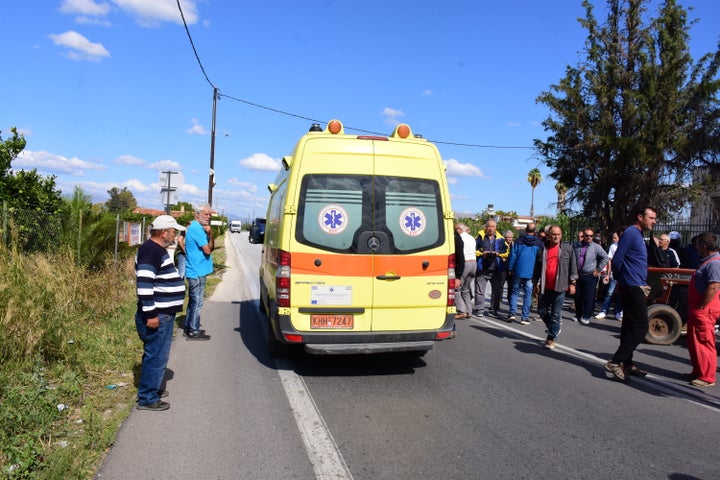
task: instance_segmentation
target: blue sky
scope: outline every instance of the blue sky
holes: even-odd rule
[[[540,124],[548,111],[534,99],[563,76],[566,65],[578,65],[586,34],[576,19],[584,17],[581,0],[433,1],[293,1],[180,0],[195,47],[210,82],[203,75],[182,24],[176,0],[49,0],[4,2],[0,19],[3,71],[0,77],[0,129],[5,139],[14,125],[26,136],[27,148],[12,166],[52,174],[65,195],[78,185],[97,202],[106,201],[110,187],[128,187],[143,207],[162,208],[159,171],[177,171],[178,199],[197,205],[207,201],[213,85],[219,88],[216,124],[214,208],[242,218],[265,214],[268,196],[266,186],[273,181],[282,156],[287,155],[315,119],[325,122],[337,117],[348,127],[390,133],[398,122],[408,123],[416,133],[437,142],[446,165],[455,212],[479,213],[492,203],[497,209],[529,214],[532,193],[526,179],[529,170],[538,166],[546,179],[535,191],[535,213],[555,214],[556,193],[548,172],[531,148],[491,148],[496,147],[531,147],[534,139],[546,137]],[[691,49],[695,57],[714,50],[720,38],[720,3],[715,0],[687,0],[680,3],[693,9],[688,18],[700,20],[691,30]],[[605,2],[595,1],[597,18],[602,21]],[[247,102],[290,113],[286,115],[251,105]]]

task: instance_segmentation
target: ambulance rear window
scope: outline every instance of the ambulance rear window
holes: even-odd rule
[[[326,175],[310,174],[303,177],[299,202],[296,240],[304,244],[336,252],[389,254],[410,253],[436,247],[444,242],[441,201],[439,183],[433,180],[385,176],[357,175]],[[374,250],[367,245],[374,244]]]

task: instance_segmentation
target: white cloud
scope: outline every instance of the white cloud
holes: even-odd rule
[[[130,155],[122,155],[116,159],[115,159],[113,163],[122,165],[139,166],[144,166],[147,162],[143,159],[138,158]]]
[[[177,0],[112,0],[114,4],[133,16],[140,25],[150,27],[156,26],[163,21],[171,21],[180,24],[182,23],[182,18],[178,9]],[[181,5],[184,17],[187,24],[195,24],[198,20],[198,14],[196,1],[191,0],[182,0]]]
[[[432,96],[433,94],[433,90],[431,89],[426,89],[422,92],[422,96]]]
[[[449,159],[444,161],[445,166],[447,175],[452,176],[474,176],[481,177],[485,174],[476,166],[470,163],[465,163],[463,164],[454,159]]]
[[[156,162],[152,163],[148,165],[148,168],[155,170],[177,170],[181,168],[180,164],[178,162],[167,159],[163,160]]]
[[[187,130],[188,135],[189,134],[196,134],[205,135],[210,133],[201,125],[197,119],[193,118],[192,120],[193,126]]]
[[[400,123],[399,118],[405,116],[405,114],[403,111],[387,107],[383,109],[381,115],[386,117],[385,123],[395,126]]]
[[[387,117],[394,118],[405,116],[405,114],[403,111],[387,107],[382,111],[382,115]]]
[[[45,151],[31,151],[26,149],[22,151],[12,163],[12,167],[17,169],[36,168],[41,171],[53,174],[58,174],[62,173],[74,176],[84,176],[86,170],[91,170],[102,171],[106,169],[104,165],[81,160],[75,157],[69,159],[60,155],[53,154]]]
[[[250,192],[253,193],[257,192],[258,188],[255,184],[249,182],[241,181],[235,177],[228,179],[227,183],[232,186],[245,189]]]
[[[92,0],[63,0],[59,10],[63,13],[70,14],[80,14],[95,17],[107,15],[110,9],[110,5],[107,3],[96,3]]]
[[[83,25],[94,25],[106,27],[110,27],[111,23],[107,20],[103,20],[86,16],[79,16],[75,18],[75,23]]]
[[[130,179],[123,182],[121,186],[129,188],[127,189],[134,192],[148,192],[152,191],[152,185],[147,185],[141,181],[137,179]]]
[[[93,0],[63,0],[60,9],[62,13],[80,15],[75,19],[76,23],[109,25],[109,21],[99,20],[99,17],[105,17],[110,13],[114,6],[128,14],[139,24],[146,27],[154,27],[163,22],[169,21],[179,24],[183,23],[176,0],[111,0],[112,4],[105,2],[97,2]],[[185,21],[189,24],[195,24],[198,20],[197,0],[182,0],[181,5]]]
[[[74,60],[81,60],[98,61],[102,58],[111,56],[109,53],[102,44],[91,42],[82,35],[74,31],[68,31],[61,34],[50,34],[49,36],[56,45],[67,48],[66,56]]]
[[[282,167],[279,161],[272,158],[265,154],[260,153],[256,153],[251,156],[240,161],[240,165],[252,170],[269,171],[277,171]]]

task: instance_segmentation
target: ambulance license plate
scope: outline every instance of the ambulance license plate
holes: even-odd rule
[[[343,315],[321,314],[311,315],[311,323],[310,327],[316,329],[322,328],[341,329],[352,329],[354,325],[354,319],[353,315]]]

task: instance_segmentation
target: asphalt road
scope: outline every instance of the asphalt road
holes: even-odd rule
[[[687,386],[681,375],[690,370],[683,342],[669,346],[640,345],[634,360],[651,374],[624,384],[607,378],[601,366],[618,346],[619,321],[608,319],[593,322],[589,327],[565,320],[557,349],[543,350],[544,327],[540,321],[523,326],[488,317],[461,321],[457,338],[440,343],[422,359],[398,355],[331,357],[303,355],[276,362],[266,355],[264,317],[257,312],[258,285],[257,270],[261,246],[248,244],[246,232],[228,237],[228,273],[203,310],[202,324],[213,337],[210,342],[188,342],[178,335],[172,347],[167,386],[172,407],[164,412],[133,411],[123,425],[97,479],[520,479],[605,479],[609,478],[686,479],[720,479],[720,459],[717,454],[720,435],[720,391],[717,386],[702,390]]]

